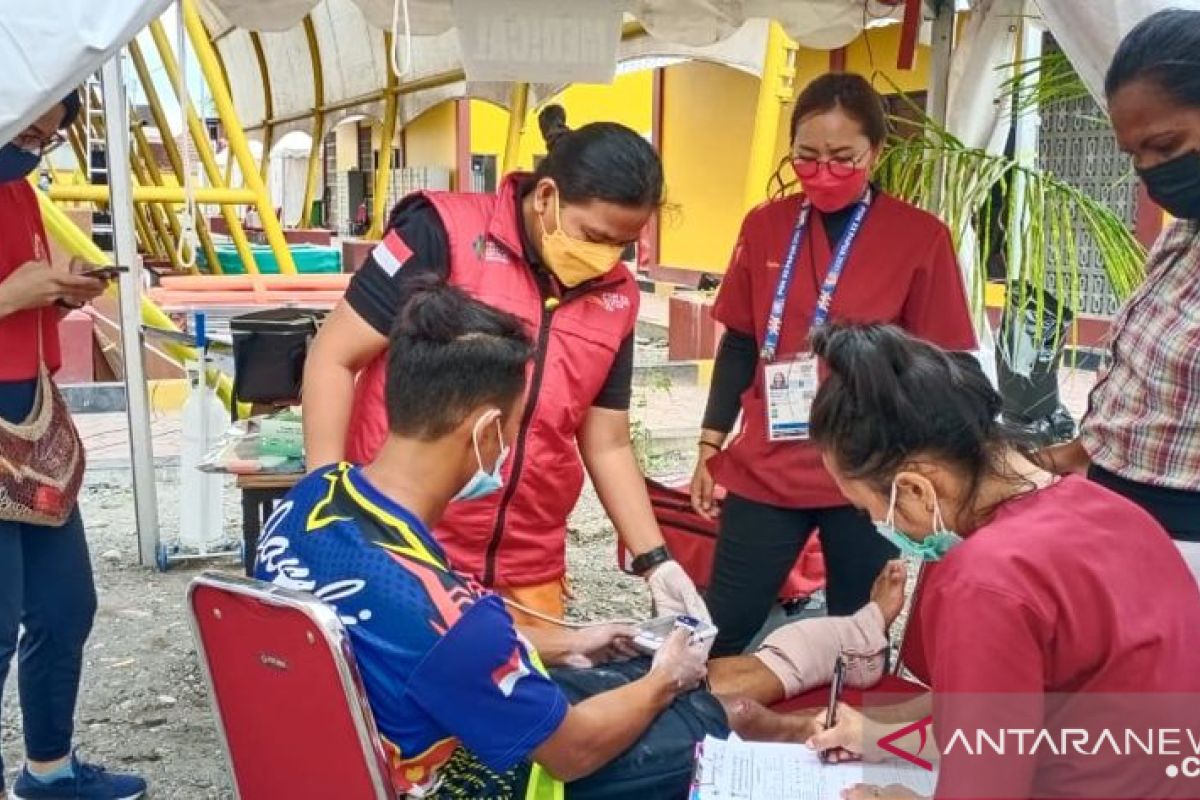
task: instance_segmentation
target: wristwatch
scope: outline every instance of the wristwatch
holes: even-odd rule
[[[665,546],[658,546],[635,557],[631,563],[631,572],[639,577],[643,576],[651,570],[661,564],[673,559]]]

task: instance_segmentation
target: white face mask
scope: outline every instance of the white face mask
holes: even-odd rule
[[[453,501],[466,501],[479,499],[495,493],[503,487],[502,469],[510,450],[503,440],[503,431],[500,420],[500,411],[494,411],[480,417],[473,430],[473,441],[478,467],[476,472],[454,497]],[[498,440],[500,444],[500,452],[491,471],[486,470],[482,461],[479,439],[480,433],[488,423],[494,420],[496,425]]]

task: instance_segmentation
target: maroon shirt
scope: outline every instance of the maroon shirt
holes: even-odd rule
[[[1055,485],[1006,504],[989,523],[973,533],[941,562],[927,567],[919,602],[919,616],[909,627],[922,641],[905,643],[906,654],[923,649],[924,661],[910,658],[906,666],[931,683],[934,694],[934,726],[942,756],[937,798],[1128,797],[1198,796],[1189,781],[1164,782],[1165,764],[1147,758],[1057,757],[1045,747],[1034,757],[981,758],[963,748],[946,754],[954,730],[964,730],[974,742],[974,730],[1086,728],[1095,733],[1107,728],[1192,727],[1200,704],[1200,589],[1169,537],[1152,517],[1133,503],[1082,477],[1066,477]],[[1185,735],[1182,749],[1192,752]]]
[[[853,246],[831,303],[830,321],[894,323],[913,334],[950,350],[974,350],[976,342],[963,283],[948,228],[936,217],[887,195],[877,193]],[[752,386],[742,395],[742,429],[726,450],[708,462],[718,484],[747,499],[782,507],[805,508],[840,506],[847,503],[822,464],[818,450],[808,442],[768,442],[762,366],[760,362]],[[801,205],[802,194],[760,205],[746,216],[712,315],[730,329],[753,337],[762,345],[770,308]],[[789,291],[776,360],[785,360],[808,350],[809,327],[822,283],[833,257],[819,213],[814,211],[806,230]]]

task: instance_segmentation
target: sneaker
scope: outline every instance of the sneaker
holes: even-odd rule
[[[40,782],[30,774],[27,768],[23,769],[10,791],[11,800],[137,800],[145,795],[147,784],[141,777],[107,772],[104,768],[80,762],[76,756],[72,755],[73,776],[48,783]]]

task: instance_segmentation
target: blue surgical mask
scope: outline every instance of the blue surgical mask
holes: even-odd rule
[[[473,431],[473,442],[478,465],[477,471],[467,483],[454,497],[454,501],[476,500],[490,495],[503,488],[502,469],[509,453],[509,448],[503,443],[503,435],[498,412],[495,416],[487,415],[481,416]],[[480,431],[494,419],[496,423],[498,439],[500,443],[500,451],[492,471],[487,471],[483,465],[479,441]]]
[[[940,561],[950,549],[962,542],[962,538],[957,534],[947,529],[942,518],[939,504],[935,497],[933,517],[933,533],[919,541],[914,540],[895,526],[894,521],[897,498],[897,484],[893,482],[888,513],[885,521],[874,521],[877,532],[896,547],[904,557],[922,561]]]
[[[25,178],[35,170],[40,162],[40,153],[28,151],[10,142],[0,148],[0,183],[5,183]]]

